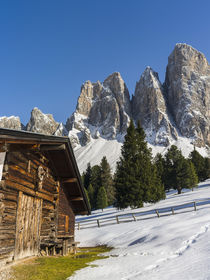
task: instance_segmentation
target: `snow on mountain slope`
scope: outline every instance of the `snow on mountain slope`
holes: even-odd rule
[[[111,167],[113,174],[116,168],[116,164],[120,157],[121,153],[122,142],[116,140],[107,140],[103,138],[93,139],[91,138],[90,142],[84,146],[77,146],[74,150],[75,155],[79,169],[81,173],[86,170],[88,162],[92,166],[100,163],[103,156],[106,156],[109,163]],[[185,157],[188,157],[191,151],[193,151],[194,147],[189,138],[179,137],[177,141],[173,141],[170,146],[167,147],[158,145],[154,145],[148,144],[148,148],[149,146],[152,150],[153,157],[158,153],[165,154],[168,148],[172,145],[176,145],[182,152]],[[196,149],[201,155],[205,157],[209,156],[207,148],[200,148],[196,147]]]
[[[76,240],[80,241],[82,246],[94,246],[104,244],[115,248],[107,254],[109,258],[101,260],[95,261],[92,266],[86,268],[79,271],[73,276],[67,279],[72,280],[84,280],[88,279],[95,280],[101,279],[106,280],[170,280],[200,280],[209,279],[210,271],[210,222],[209,218],[210,205],[197,206],[197,211],[191,211],[168,216],[156,217],[135,222],[116,224],[99,228],[89,228],[76,231]],[[161,201],[154,205],[148,205],[141,210],[148,210],[156,208],[178,205],[191,201],[210,198],[210,180],[200,184],[199,188],[194,191],[188,191],[179,195],[172,193],[168,195],[166,200]],[[103,213],[98,210],[92,213],[93,216],[103,216],[114,215],[116,210],[113,208],[106,208]],[[116,214],[121,214],[117,210]]]
[[[92,167],[93,165],[100,164],[100,162],[103,156],[106,156],[109,163],[111,167],[112,171],[114,171],[116,166],[116,163],[119,159],[121,153],[121,149],[122,143],[121,143],[116,140],[108,140],[101,138],[97,139],[92,139],[90,143],[89,142],[86,146],[82,146],[74,150],[75,156],[76,157],[78,166],[81,173],[86,170],[88,162],[89,163],[90,163]]]

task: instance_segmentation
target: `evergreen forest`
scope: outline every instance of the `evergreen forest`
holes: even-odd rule
[[[210,177],[210,159],[201,156],[195,148],[190,154],[188,158],[185,158],[180,150],[173,144],[164,155],[158,153],[153,159],[151,151],[147,144],[145,133],[139,121],[136,126],[131,119],[124,142],[121,149],[121,156],[118,162],[114,175],[112,175],[110,166],[105,156],[102,159],[99,165],[91,166],[89,162],[86,170],[82,175],[82,181],[92,210],[99,209],[104,209],[105,207],[113,205],[119,209],[123,209],[128,207],[135,208],[143,207],[144,203],[154,203],[165,198],[165,193],[171,189],[175,189],[179,195],[184,187],[194,190],[198,183]]]

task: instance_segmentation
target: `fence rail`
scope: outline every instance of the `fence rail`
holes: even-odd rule
[[[135,222],[141,220],[153,218],[157,217],[159,218],[167,215],[174,215],[180,213],[186,212],[186,208],[187,209],[189,209],[187,211],[198,211],[197,207],[205,205],[210,204],[210,198],[206,199],[188,202],[183,204],[170,206],[168,207],[152,209],[152,210],[133,212],[105,217],[83,220],[79,221],[75,223],[75,227],[79,230],[87,228],[99,227],[114,224],[119,224],[125,222],[130,222],[134,221]]]

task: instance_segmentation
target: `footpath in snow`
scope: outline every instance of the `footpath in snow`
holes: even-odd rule
[[[95,227],[80,230],[76,230],[76,239],[81,242],[80,246],[87,247],[107,244],[106,245],[114,248],[111,252],[107,253],[108,259],[99,260],[94,262],[94,266],[88,267],[79,271],[73,276],[67,279],[72,280],[130,280],[138,279],[145,280],[157,279],[166,280],[183,280],[192,279],[199,280],[210,279],[210,204],[208,204],[197,207],[197,211],[188,211],[173,215],[165,216],[158,218],[146,219],[133,222],[109,225],[99,228]],[[174,191],[167,195],[167,199],[160,202],[154,205],[149,205],[138,210],[145,211],[157,208],[168,207],[183,204],[187,202],[202,199],[210,199],[210,179],[198,185],[200,187],[192,191],[187,191],[178,196]],[[99,211],[95,211],[87,218],[117,215],[121,213],[131,212],[130,209],[120,212],[117,211],[113,208],[108,208],[103,212]],[[78,220],[82,220],[88,217],[79,217]]]

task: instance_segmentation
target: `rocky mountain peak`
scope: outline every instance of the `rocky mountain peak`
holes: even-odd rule
[[[63,134],[63,130],[59,124],[59,123],[55,121],[52,114],[45,114],[40,110],[36,107],[31,111],[31,116],[29,121],[26,127],[27,132],[28,131],[45,134],[49,135],[53,135],[62,136]]]
[[[194,139],[195,145],[203,146],[210,143],[210,130],[209,126],[210,108],[210,67],[204,55],[192,47],[186,44],[177,44],[169,57],[166,75],[165,84],[166,96],[169,107],[178,128],[183,136]]]
[[[154,88],[159,89],[157,88],[162,88],[162,86],[159,80],[159,78],[158,73],[153,70],[150,66],[147,66],[140,78],[139,84],[140,83],[142,83],[145,87],[150,88]]]
[[[12,116],[8,117],[4,116],[5,117],[0,117],[0,127],[3,128],[7,128],[16,130],[20,130],[24,128],[25,127],[21,124],[20,119],[20,118],[16,116]]]
[[[136,83],[135,93],[132,100],[132,111],[134,120],[136,121],[140,120],[143,127],[145,131],[147,136],[147,140],[152,144],[157,144],[167,146],[171,140],[177,139],[177,132],[173,127],[169,119],[162,86],[159,80],[158,74],[152,68],[148,66],[143,73],[140,78],[139,82]]]
[[[184,75],[188,73],[184,71],[183,67],[190,67],[192,71],[196,71],[200,73],[200,74],[204,72],[208,71],[209,66],[208,62],[203,53],[200,52],[191,46],[187,44],[183,43],[177,43],[173,51],[169,57],[169,64],[174,64],[174,66],[178,67],[177,71],[182,71]]]
[[[131,112],[130,96],[126,85],[121,76],[117,71],[106,78],[103,83],[99,82],[93,83],[89,81],[85,82],[81,88],[81,92],[78,101],[76,110],[73,114],[67,121],[66,125],[67,129],[75,131],[69,133],[74,144],[86,145],[92,138],[97,138],[100,136],[107,139],[115,139],[120,134],[125,134],[129,121],[129,116]]]

